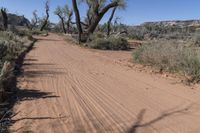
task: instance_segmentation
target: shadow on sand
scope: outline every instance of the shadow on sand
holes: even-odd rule
[[[54,67],[56,66],[55,64],[47,63],[38,63],[38,60],[32,57],[29,59],[23,59],[24,63],[20,64],[24,67],[19,67],[21,68],[19,72],[18,73],[18,77],[23,79],[22,80],[21,82],[29,83],[30,83],[34,86],[35,82],[34,79],[37,78],[41,79],[42,80],[43,78],[51,76],[52,78],[57,75],[64,74],[64,72],[60,72],[61,69],[57,68]],[[11,109],[17,102],[31,101],[32,100],[43,99],[54,98],[58,98],[61,97],[57,95],[53,92],[39,91],[42,89],[40,88],[36,88],[34,89],[32,88],[28,85],[23,86],[23,83],[22,83],[22,87],[16,87],[16,92],[13,96],[12,105]],[[38,117],[24,117],[12,120],[11,119],[11,124],[13,124],[19,121],[26,120],[36,120],[55,119],[60,119],[65,117],[60,117],[40,116]],[[17,115],[21,113],[20,112],[16,113],[17,112],[14,112],[11,117],[12,118]],[[33,82],[32,83],[28,80],[33,80]],[[34,105],[32,106],[36,106],[38,105]],[[18,83],[17,81],[16,84]]]
[[[128,131],[128,133],[137,133],[137,130],[140,128],[145,128],[151,126],[156,123],[168,117],[179,114],[187,114],[189,109],[193,106],[191,105],[190,105],[186,107],[181,109],[169,111],[164,111],[166,112],[161,113],[161,115],[151,120],[144,123],[143,124],[143,119],[146,112],[146,109],[142,109],[138,114],[136,120],[133,124],[131,128]]]

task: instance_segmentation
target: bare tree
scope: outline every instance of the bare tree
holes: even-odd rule
[[[63,31],[66,35],[66,30],[64,22],[65,18],[65,15],[62,8],[59,6],[58,6],[54,12],[54,14],[55,14],[60,18],[62,26]]]
[[[111,28],[111,23],[117,8],[118,7],[114,7],[112,11],[111,15],[107,23],[107,36],[111,35],[110,34]]]
[[[94,32],[97,26],[105,14],[111,9],[115,7],[116,7],[120,6],[121,2],[121,0],[113,0],[109,3],[106,6],[105,3],[106,5],[106,0],[99,0],[95,1],[91,0],[90,4],[92,4],[92,15],[90,19],[91,19],[91,23],[87,30],[88,34],[90,34]]]
[[[49,18],[49,1],[47,0],[45,4],[45,6],[46,16],[42,25],[40,29],[40,31],[43,31],[46,26],[47,26]]]
[[[33,18],[31,20],[31,27],[30,28],[31,30],[37,26],[39,19],[38,15],[37,14],[37,10],[34,10],[32,14],[33,14]]]
[[[8,26],[8,22],[7,9],[5,8],[1,8],[1,12],[3,20],[3,26],[4,30],[7,30]]]
[[[55,14],[60,18],[62,26],[63,32],[66,33],[68,30],[68,34],[70,30],[70,26],[73,14],[73,11],[69,9],[69,8],[66,4],[63,8],[59,6],[58,6],[54,12],[54,14]],[[65,25],[65,21],[67,17],[67,31],[66,30]]]
[[[101,20],[106,13],[111,9],[119,6],[124,5],[125,1],[123,0],[111,0],[111,1],[109,4],[107,0],[81,0],[83,1],[87,4],[89,8],[87,12],[87,16],[88,26],[86,29],[86,32],[88,36],[93,33]],[[83,31],[81,25],[82,24],[80,18],[79,11],[78,9],[76,0],[72,0],[76,17],[77,28],[79,32],[79,34],[81,33],[82,35]]]
[[[70,32],[70,26],[72,19],[73,14],[73,10],[72,9],[68,9],[70,8],[66,5],[65,4],[64,10],[63,8],[65,15],[66,13],[67,19],[67,30],[69,34]]]

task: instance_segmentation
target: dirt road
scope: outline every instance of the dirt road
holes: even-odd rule
[[[128,61],[131,57],[131,52],[106,52],[86,49],[71,44],[63,40],[63,38],[51,33],[48,37],[38,37],[39,41],[35,45],[34,49],[28,54],[23,65],[24,73],[18,80],[18,86],[21,90],[17,93],[19,102],[14,107],[16,114],[13,118],[14,125],[10,128],[12,132],[54,133],[65,133],[70,132],[91,133],[96,132],[101,133],[106,132],[149,133],[200,133],[200,90],[179,84],[172,80],[161,78],[161,76],[139,72],[130,67]]]

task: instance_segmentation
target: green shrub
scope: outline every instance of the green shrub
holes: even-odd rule
[[[145,44],[137,48],[133,53],[134,61],[140,63],[149,65],[157,67],[162,70],[164,70],[172,72],[177,72],[185,75],[191,78],[187,79],[192,82],[197,81],[195,82],[200,82],[200,56],[199,51],[191,47],[183,47],[185,46],[176,42],[162,41],[163,42],[158,42],[147,44]]]
[[[30,31],[32,35],[38,35],[47,36],[48,34],[48,32],[46,31],[42,31],[34,29],[35,30]]]
[[[119,37],[118,38],[114,37],[109,37],[111,38],[97,38],[92,41],[89,43],[89,47],[96,49],[109,50],[126,50],[130,48],[130,46],[127,40],[123,38]]]
[[[89,43],[91,44],[89,45],[91,48],[98,49],[106,50],[110,49],[110,42],[106,39],[100,38],[98,38],[96,39]]]
[[[30,39],[32,38],[25,36],[27,37],[22,37],[12,32],[1,31],[0,34],[0,70],[2,66],[2,64],[6,61],[12,61],[16,59],[22,51],[23,52],[26,48],[25,44],[29,42],[29,38]]]
[[[196,37],[194,37],[192,42],[191,45],[192,46],[196,47],[200,47],[200,37],[198,36]]]
[[[10,101],[7,99],[11,98],[5,93],[14,91],[13,83],[15,82],[15,69],[17,66],[15,64],[20,55],[32,45],[30,41],[29,42],[30,37],[24,36],[20,36],[19,34],[12,32],[4,31],[0,31],[0,89],[1,93],[0,100],[0,104],[1,102]],[[0,133],[6,132],[8,131],[7,127],[8,129],[7,125],[0,125]],[[2,113],[4,112],[1,112],[0,120],[4,118],[1,118],[3,114]]]

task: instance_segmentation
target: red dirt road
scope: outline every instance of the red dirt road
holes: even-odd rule
[[[96,133],[111,132],[115,133],[119,132],[138,133],[200,133],[200,90],[189,87],[176,83],[172,80],[161,78],[161,76],[139,72],[130,67],[128,61],[131,57],[131,52],[120,52],[100,51],[85,49],[71,44],[65,41],[62,37],[52,34],[47,37],[37,37],[39,40],[35,45],[34,49],[27,55],[23,66],[24,74],[18,80],[18,86],[20,89],[18,96],[19,102],[15,105],[14,110],[16,114],[13,119],[14,123],[11,128],[11,132],[55,133],[65,133],[69,132],[76,133]]]

